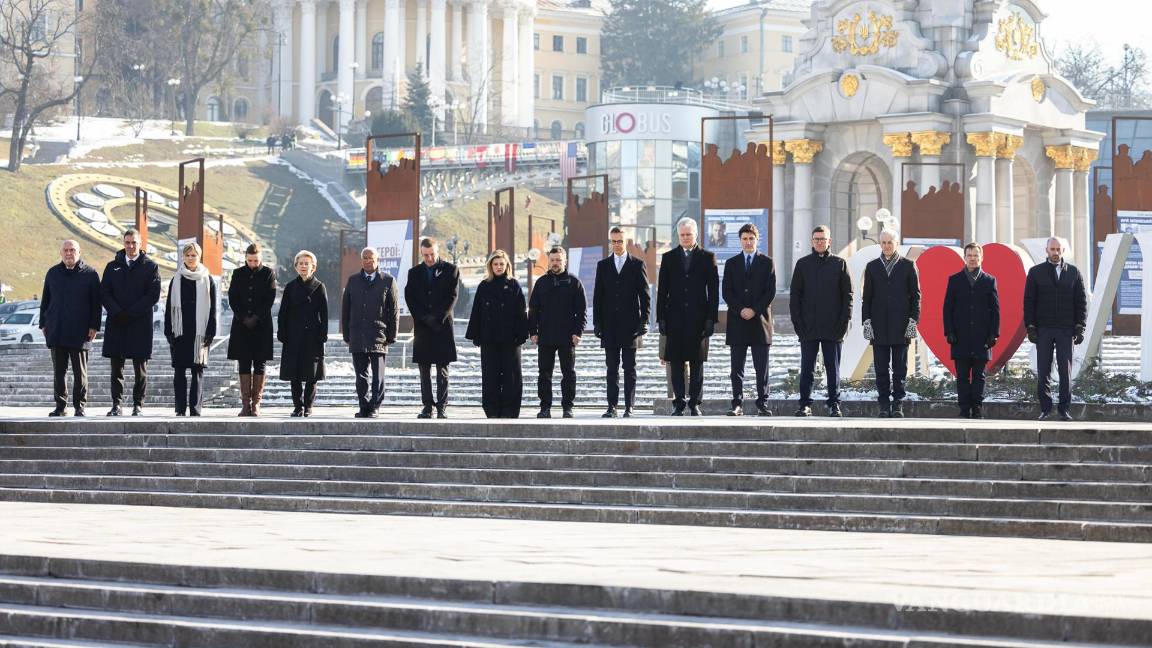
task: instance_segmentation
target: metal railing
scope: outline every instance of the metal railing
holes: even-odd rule
[[[722,110],[746,112],[754,111],[755,107],[748,100],[734,100],[722,93],[703,92],[697,89],[669,86],[621,86],[602,91],[601,102],[606,104],[617,103],[671,103],[700,106]]]

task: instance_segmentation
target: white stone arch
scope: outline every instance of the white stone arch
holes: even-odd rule
[[[366,110],[371,111],[373,116],[384,110],[384,88],[382,84],[374,84],[367,87],[361,92],[360,103]]]
[[[845,160],[858,161],[864,157],[873,156],[886,168],[883,176],[888,182],[887,189],[883,190],[884,206],[897,213],[891,206],[892,160],[890,150],[883,145],[883,132],[880,124],[873,122],[842,124],[829,124],[819,139],[823,142],[823,151],[815,156],[813,163],[813,191],[812,200],[814,225],[823,223],[832,226],[834,214],[832,196],[834,176]],[[838,250],[859,237],[859,232],[839,230],[833,227],[833,245]],[[808,233],[795,233],[793,238],[801,242],[801,250],[807,250]],[[792,196],[787,196],[786,203],[791,204]]]
[[[830,207],[828,224],[831,228],[835,248],[839,250],[855,242],[859,245],[861,241],[860,233],[854,224],[862,216],[874,217],[877,209],[883,207],[891,209],[893,180],[891,169],[882,157],[871,151],[857,151],[841,159],[830,179],[829,190]]]

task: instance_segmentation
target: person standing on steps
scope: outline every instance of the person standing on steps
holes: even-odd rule
[[[579,279],[567,272],[567,258],[565,249],[556,245],[548,251],[548,273],[536,281],[529,302],[529,332],[533,343],[538,345],[538,394],[541,408],[536,418],[551,418],[552,392],[552,373],[558,355],[561,370],[562,412],[563,418],[572,418],[576,388],[575,353],[586,324],[586,295]]]
[[[845,260],[830,251],[831,239],[829,227],[820,224],[811,233],[812,253],[797,260],[793,273],[789,303],[791,320],[800,341],[801,351],[801,363],[799,384],[800,400],[796,416],[807,417],[812,415],[812,392],[817,352],[822,356],[827,385],[827,414],[833,417],[843,417],[839,395],[839,372],[842,344],[851,320],[852,298],[852,285]]]
[[[341,327],[343,338],[352,355],[359,409],[355,416],[359,418],[375,418],[384,397],[384,384],[387,347],[395,342],[399,323],[399,311],[396,282],[391,275],[380,270],[377,249],[366,246],[361,253],[362,267],[360,271],[348,277],[342,298]]]
[[[683,416],[686,403],[691,416],[702,416],[700,406],[703,388],[703,363],[707,358],[709,342],[715,330],[719,306],[719,280],[714,253],[698,247],[698,225],[694,219],[686,217],[677,222],[677,232],[680,245],[662,255],[657,290],[657,318],[660,334],[667,336],[664,358],[670,367],[670,378],[674,395],[672,416]],[[690,380],[685,401],[686,363]]]
[[[453,326],[453,313],[457,300],[460,281],[458,269],[453,263],[439,259],[436,239],[423,238],[419,250],[422,262],[409,270],[404,292],[407,308],[413,320],[412,360],[419,368],[423,410],[417,416],[422,419],[432,418],[434,412],[438,419],[447,418],[446,411],[449,383],[449,365],[457,360]],[[436,391],[433,397],[431,374],[433,365],[436,370]]]
[[[920,318],[921,296],[917,271],[913,263],[899,254],[899,237],[895,231],[886,228],[878,235],[882,255],[866,265],[864,276],[861,317],[863,324],[863,335],[872,345],[879,405],[879,417],[904,418],[902,402],[906,394],[905,387],[908,346],[917,336],[917,323]]]
[[[983,419],[982,405],[985,383],[985,369],[1000,333],[1000,307],[996,278],[982,271],[982,245],[970,243],[964,247],[965,268],[949,278],[943,304],[943,328],[956,367],[959,414],[961,418]]]
[[[267,361],[273,359],[273,328],[271,312],[277,295],[277,282],[274,270],[262,263],[261,248],[256,242],[248,246],[245,253],[245,264],[232,272],[228,293],[229,305],[233,315],[228,344],[228,358],[237,361],[242,403],[242,408],[239,416],[259,416],[266,376],[265,371]]]
[[[183,261],[170,283],[165,308],[164,332],[170,346],[171,364],[174,370],[175,410],[177,416],[200,416],[202,408],[203,369],[208,365],[210,348],[217,331],[217,287],[206,266],[201,263],[202,251],[198,243],[192,242],[182,246]],[[187,376],[191,373],[190,384]]]
[[[293,406],[292,417],[309,417],[315,400],[317,383],[325,378],[325,345],[328,339],[328,303],[325,285],[315,277],[317,258],[311,251],[303,250],[295,254],[294,263],[298,276],[285,286],[277,321],[277,338],[282,344],[279,375],[281,380],[290,381]]]
[[[127,360],[131,358],[134,374],[132,397],[132,416],[141,416],[146,393],[147,365],[153,350],[153,312],[161,293],[161,281],[158,267],[141,248],[139,231],[127,228],[122,235],[123,248],[105,268],[101,281],[102,304],[108,314],[101,354],[111,360],[111,389],[112,405],[107,416],[122,416],[121,402],[124,390],[124,368]]]
[[[40,327],[51,354],[53,373],[54,410],[48,415],[55,417],[66,415],[68,396],[66,373],[70,363],[73,375],[73,403],[75,416],[84,416],[87,396],[87,361],[92,342],[101,326],[101,302],[100,279],[95,270],[81,260],[80,244],[73,240],[64,240],[60,248],[61,263],[53,266],[46,272],[40,303]]]
[[[616,418],[619,401],[619,371],[622,362],[624,375],[624,417],[632,417],[635,399],[636,381],[636,353],[648,331],[650,312],[649,286],[644,261],[626,252],[623,228],[613,226],[609,233],[610,255],[597,263],[593,296],[593,324],[594,332],[604,350],[607,370],[606,381],[608,407],[602,418]]]
[[[528,339],[528,321],[523,290],[513,274],[511,262],[506,252],[497,249],[486,261],[486,276],[477,287],[465,337],[481,349],[482,391],[483,409],[487,418],[519,418],[523,387],[520,346]]]
[[[728,413],[729,417],[744,415],[743,404],[746,353],[751,349],[756,381],[756,411],[758,416],[772,416],[767,406],[767,387],[769,371],[769,354],[773,331],[771,306],[776,290],[776,277],[773,259],[758,251],[759,233],[755,225],[746,223],[738,230],[742,251],[725,262],[722,293],[728,310],[725,338],[731,354],[732,407]]]
[[[1041,407],[1040,420],[1050,418],[1053,403],[1049,385],[1054,353],[1059,381],[1058,415],[1062,420],[1071,421],[1071,375],[1073,346],[1083,344],[1086,327],[1087,300],[1084,280],[1078,268],[1063,259],[1067,247],[1061,239],[1052,236],[1046,243],[1047,259],[1029,270],[1026,280],[1024,298],[1024,319],[1029,341],[1037,346],[1037,396]]]

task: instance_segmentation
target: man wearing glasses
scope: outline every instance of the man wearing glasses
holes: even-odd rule
[[[595,334],[605,352],[606,365],[607,409],[603,418],[616,418],[619,401],[619,372],[622,360],[624,375],[624,417],[632,417],[636,385],[636,354],[648,329],[650,310],[649,286],[644,261],[626,252],[624,233],[620,227],[612,227],[609,233],[610,255],[597,263],[593,299],[593,325]]]
[[[843,417],[839,396],[839,370],[842,342],[847,332],[851,316],[852,300],[852,287],[845,260],[830,251],[831,241],[829,228],[823,224],[813,230],[811,239],[812,253],[797,260],[792,278],[789,304],[791,320],[801,343],[800,406],[795,415],[799,417],[812,416],[811,396],[817,352],[822,355],[827,385],[827,415],[834,417]]]

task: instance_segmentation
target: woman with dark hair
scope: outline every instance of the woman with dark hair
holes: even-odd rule
[[[304,249],[295,256],[294,264],[298,277],[285,286],[278,315],[277,337],[283,343],[280,370],[280,379],[290,381],[294,408],[291,417],[310,417],[316,391],[316,383],[325,377],[325,345],[327,341],[328,319],[328,306],[325,285],[315,277],[317,262],[315,254]]]
[[[520,409],[522,392],[521,345],[528,339],[528,323],[524,293],[513,275],[511,262],[506,252],[498,250],[491,254],[486,263],[486,276],[476,289],[466,337],[481,348],[482,390],[483,409],[488,418],[518,418]]]
[[[277,293],[277,283],[274,271],[262,263],[260,245],[253,242],[246,250],[245,264],[232,272],[228,293],[228,301],[233,314],[228,346],[228,358],[237,361],[242,402],[242,409],[238,416],[259,416],[262,397],[265,384],[265,364],[273,358],[273,329],[271,312]]]
[[[202,378],[204,369],[207,365],[210,347],[217,330],[217,287],[208,270],[200,261],[202,253],[199,244],[192,242],[182,247],[183,261],[170,283],[165,309],[164,332],[170,346],[171,364],[174,369],[175,411],[177,416],[184,416],[186,411],[192,416],[200,416],[202,404]],[[191,372],[191,383],[186,377]]]

